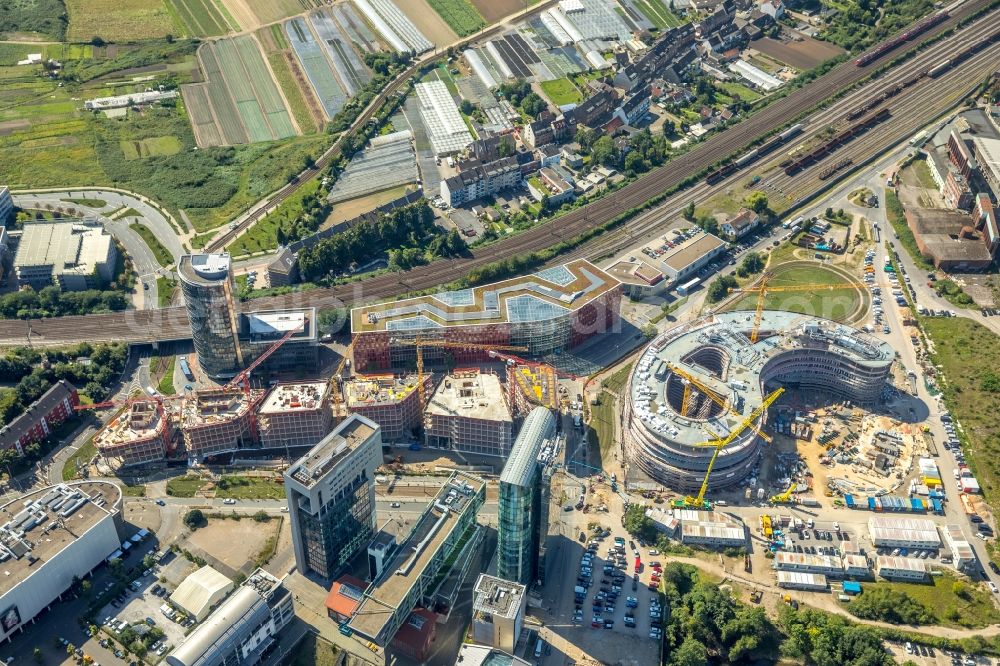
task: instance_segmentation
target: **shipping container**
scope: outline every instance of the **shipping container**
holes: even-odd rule
[[[847,493],[844,497],[845,503],[848,508],[853,509],[855,508],[855,504],[854,500],[853,495]]]

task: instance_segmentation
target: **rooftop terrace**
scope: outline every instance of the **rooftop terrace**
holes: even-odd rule
[[[511,619],[515,617],[526,590],[525,585],[486,574],[481,574],[476,584],[474,592],[473,611],[503,618]]]
[[[535,274],[462,290],[445,292],[352,309],[352,333],[433,329],[454,326],[539,321],[561,316],[578,309],[617,286],[619,281],[586,260],[578,259],[561,266],[546,269]]]

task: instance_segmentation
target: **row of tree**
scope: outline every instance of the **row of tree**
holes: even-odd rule
[[[401,270],[436,256],[450,256],[466,251],[465,241],[456,233],[446,233],[434,224],[434,214],[427,202],[422,201],[381,214],[375,222],[364,222],[302,250],[299,254],[299,269],[304,280],[312,281],[344,272],[353,265],[361,265],[374,259],[386,251],[390,251],[390,263]]]
[[[28,319],[86,314],[96,312],[125,310],[129,304],[128,295],[122,291],[114,290],[98,290],[64,291],[53,284],[36,291],[30,288],[8,293],[0,296],[0,317],[7,319],[17,318]]]

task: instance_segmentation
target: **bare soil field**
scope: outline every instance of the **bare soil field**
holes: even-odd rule
[[[257,15],[250,6],[248,0],[220,0],[226,9],[238,23],[243,30],[255,30],[261,26],[261,22]]]
[[[524,9],[524,3],[520,0],[471,0],[472,3],[489,24],[495,23],[502,18],[516,12]]]
[[[354,218],[402,196],[408,191],[412,191],[413,187],[404,185],[398,187],[340,202],[333,206],[333,211],[320,227],[324,229],[334,225]]]
[[[276,520],[260,523],[248,517],[240,520],[210,518],[207,526],[194,530],[187,539],[187,548],[195,554],[199,550],[235,572],[239,570],[256,556],[264,547],[268,539],[275,535],[282,521]]]
[[[836,57],[845,51],[835,45],[804,36],[803,41],[781,41],[768,38],[763,38],[752,42],[752,48],[770,57],[787,64],[800,70],[809,70],[829,59]]]
[[[403,10],[416,27],[433,43],[440,47],[446,46],[457,40],[457,36],[435,10],[423,0],[407,0],[398,4],[399,8]]]

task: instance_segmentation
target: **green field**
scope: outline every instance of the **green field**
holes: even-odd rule
[[[232,256],[238,257],[277,248],[277,229],[284,223],[295,219],[302,213],[302,202],[305,197],[310,196],[320,188],[320,181],[315,179],[305,184],[297,192],[281,203],[278,209],[262,219],[232,241],[226,248]]]
[[[859,306],[868,304],[867,290],[860,294],[858,288],[830,289],[819,288],[815,290],[767,293],[764,308],[802,313],[840,321],[855,320]],[[773,269],[773,276],[767,283],[772,287],[807,285],[843,285],[848,282],[841,274],[817,263],[806,261],[796,261],[779,265]],[[755,310],[758,297],[757,293],[748,293],[734,301],[726,310]]]
[[[286,497],[283,484],[281,482],[254,477],[235,475],[228,475],[222,477],[216,486],[216,497],[240,499],[282,499]]]
[[[540,82],[540,86],[548,99],[556,106],[561,106],[582,101],[583,96],[574,84],[567,78],[561,78],[553,80]]]
[[[670,28],[682,25],[683,21],[674,13],[660,0],[635,0],[635,5],[644,16],[658,29]]]
[[[428,4],[434,9],[457,35],[461,37],[476,32],[485,26],[486,22],[475,7],[467,0],[428,0]]]
[[[715,87],[721,90],[732,99],[736,95],[742,100],[748,102],[753,102],[761,97],[760,93],[742,84],[732,81],[725,82],[721,81],[715,81]]]
[[[129,223],[129,228],[136,232],[140,236],[150,249],[158,263],[165,268],[173,264],[173,258],[169,251],[156,237],[152,230],[148,227],[138,222]]]
[[[196,37],[225,35],[229,28],[226,18],[212,0],[167,0],[175,13],[180,19],[190,35]]]
[[[934,270],[934,264],[920,252],[913,233],[907,223],[905,216],[905,210],[894,191],[886,188],[884,198],[887,219],[892,227],[896,237],[910,255],[914,262],[920,268],[927,271]]]
[[[8,33],[18,33],[26,37],[33,36],[55,40],[61,40],[65,37],[66,27],[65,7],[61,0],[8,0],[0,4],[0,35],[6,35],[3,39],[12,39],[16,36]]]
[[[947,407],[964,429],[959,433],[970,465],[982,487],[987,502],[996,507],[1000,499],[1000,421],[995,417],[1000,411],[1000,386],[996,380],[1000,369],[1000,337],[981,324],[963,317],[922,318],[921,324],[933,344],[932,362],[941,367],[945,380],[941,386]]]
[[[162,38],[169,34],[179,34],[181,27],[175,24],[170,13],[163,4],[163,0],[65,0],[69,21],[66,38],[71,41],[82,42],[90,41],[95,36],[109,42],[129,42],[146,39]]]
[[[164,395],[175,395],[174,384],[174,376],[176,365],[176,357],[171,355],[171,356],[162,357],[162,361],[164,366],[164,374],[159,382],[157,386],[157,391]]]
[[[279,52],[268,54],[267,58],[278,84],[289,104],[291,112],[301,132],[307,134],[315,132],[317,127],[307,107],[301,91],[295,81],[283,54]]]
[[[124,140],[120,143],[125,160],[131,160],[155,156],[167,156],[176,154],[182,149],[180,138],[170,135],[159,137],[152,137],[134,141]]]
[[[171,303],[172,297],[176,288],[176,281],[162,276],[158,276],[156,281],[157,285],[157,290],[158,308],[168,307]]]
[[[101,199],[79,198],[64,198],[59,200],[65,202],[93,208],[103,208],[107,205],[107,201]]]
[[[62,472],[62,477],[65,482],[76,478],[77,465],[83,465],[88,463],[97,453],[96,447],[93,443],[93,437],[91,437],[66,460]]]
[[[192,498],[206,483],[205,479],[197,476],[184,476],[182,477],[176,477],[168,481],[166,487],[167,495],[177,497],[188,498]]]

